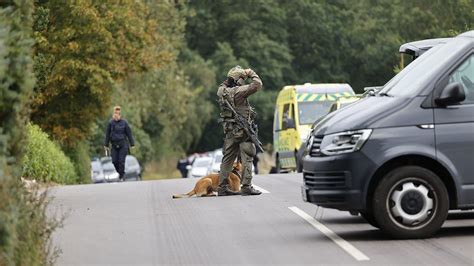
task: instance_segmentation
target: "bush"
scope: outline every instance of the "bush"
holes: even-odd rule
[[[136,127],[133,127],[133,125],[131,125],[132,129],[132,133],[134,138],[136,147],[132,150],[132,148],[130,151],[131,155],[135,156],[143,167],[144,165],[152,159],[153,151],[152,143],[150,137],[145,131],[140,128]]]
[[[10,178],[2,180],[0,184],[0,265],[54,265],[54,262],[58,255],[59,249],[52,246],[52,232],[62,224],[63,217],[57,220],[56,218],[51,219],[47,217],[48,196],[45,192],[41,193],[37,190],[30,191],[24,188],[18,179]]]
[[[37,125],[29,124],[27,126],[27,144],[23,161],[23,171],[22,175],[27,178],[31,178],[46,182],[52,182],[64,184],[70,184],[76,182],[76,173],[73,165],[71,161],[62,151],[58,145],[49,139],[47,134],[42,131]]]
[[[34,87],[34,75],[32,67],[32,48],[34,43],[31,37],[32,15],[34,1],[28,0],[12,0],[8,1],[1,1],[0,8],[0,136],[0,265],[53,265],[55,253],[51,253],[51,234],[56,226],[55,222],[46,217],[47,199],[46,194],[41,194],[37,191],[26,190],[21,184],[19,176],[21,172],[21,161],[23,155],[26,132],[25,127],[28,116],[28,106],[27,102]]]
[[[75,183],[90,183],[91,159],[89,155],[89,149],[87,141],[83,141],[76,143],[74,148],[70,148],[64,151],[70,158],[75,170],[76,174]]]

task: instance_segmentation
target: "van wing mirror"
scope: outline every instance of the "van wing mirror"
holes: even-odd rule
[[[449,84],[442,90],[440,95],[435,99],[436,104],[437,104],[441,106],[446,106],[455,104],[459,104],[461,102],[465,100],[466,95],[462,85],[458,82],[454,82]]]

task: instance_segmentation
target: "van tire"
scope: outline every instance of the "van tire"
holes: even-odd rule
[[[276,160],[275,165],[276,173],[281,173],[281,165],[278,154],[276,157]]]
[[[360,212],[361,216],[371,225],[374,227],[379,228],[381,228],[380,227],[375,217],[371,211],[367,211],[363,212]]]
[[[394,169],[383,177],[375,189],[372,206],[375,219],[377,223],[384,232],[395,238],[424,238],[429,237],[439,230],[447,217],[449,206],[449,198],[447,190],[445,186],[438,176],[430,170],[416,166],[405,166]]]

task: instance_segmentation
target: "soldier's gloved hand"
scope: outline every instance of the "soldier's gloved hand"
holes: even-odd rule
[[[256,74],[254,70],[253,72],[253,70],[249,68],[244,70],[247,76],[247,78],[251,78],[252,76]]]

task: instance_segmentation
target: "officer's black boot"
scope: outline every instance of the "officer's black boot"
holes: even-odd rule
[[[262,192],[254,188],[252,187],[254,186],[244,185],[241,189],[241,195],[243,196],[260,195]]]
[[[218,188],[217,192],[218,196],[227,196],[240,195],[240,192],[233,191],[231,190],[226,186],[224,187],[218,187]]]

